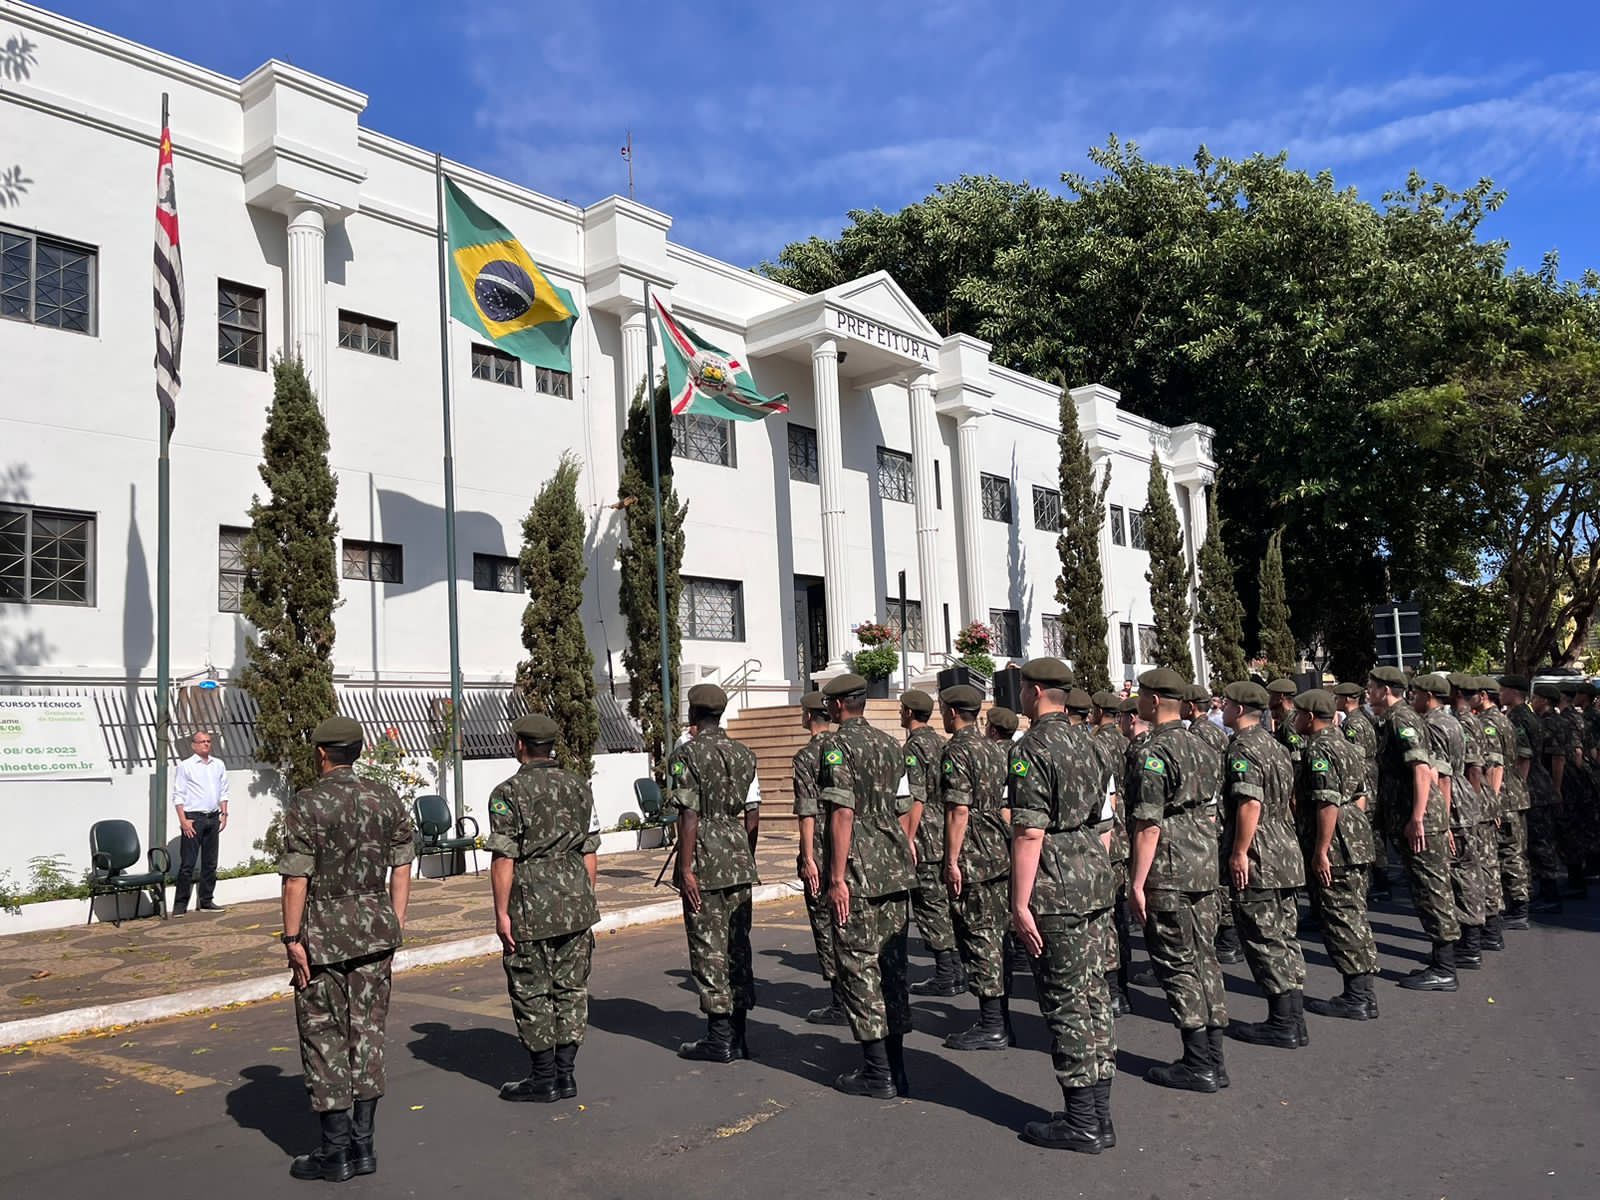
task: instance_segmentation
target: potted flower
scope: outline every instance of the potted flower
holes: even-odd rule
[[[959,631],[954,642],[959,653],[959,661],[986,678],[992,678],[995,671],[995,664],[991,654],[994,641],[994,634],[990,627],[981,622],[974,621]]]
[[[855,635],[863,647],[851,656],[852,669],[867,680],[869,685],[868,695],[872,698],[887,698],[889,693],[889,680],[899,665],[899,655],[895,645],[897,633],[885,623],[866,622],[856,626]]]

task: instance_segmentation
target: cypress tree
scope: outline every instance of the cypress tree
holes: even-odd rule
[[[593,750],[600,733],[592,653],[587,644],[582,611],[583,602],[585,521],[576,496],[580,464],[573,455],[564,454],[554,474],[542,487],[523,522],[523,546],[519,562],[529,597],[522,619],[522,642],[529,656],[517,666],[517,684],[531,711],[551,716],[561,728],[554,752],[558,763],[587,780],[593,772]]]
[[[280,357],[273,362],[274,394],[263,436],[263,460],[258,469],[270,497],[253,496],[250,512],[251,527],[241,546],[245,576],[240,609],[255,631],[247,643],[247,663],[240,682],[257,703],[258,760],[278,766],[291,789],[308,786],[318,777],[309,734],[318,723],[336,712],[332,660],[335,631],[333,612],[340,599],[335,545],[339,527],[334,511],[338,482],[328,464],[328,431],[299,357]]]
[[[668,714],[662,708],[655,549],[656,517],[652,494],[649,414],[640,385],[631,404],[623,440],[623,465],[619,485],[619,505],[624,513],[626,537],[620,553],[620,601],[626,623],[627,641],[622,658],[630,681],[629,713],[639,721],[648,750],[659,774],[676,735],[681,658],[679,607],[682,589],[680,574],[684,545],[683,524],[688,506],[677,499],[673,485],[670,401],[664,384],[655,389],[654,399],[659,437],[658,456],[662,498],[669,661],[673,694]]]
[[[1055,597],[1061,605],[1060,624],[1063,656],[1072,663],[1080,685],[1091,692],[1110,689],[1108,633],[1099,538],[1105,517],[1104,503],[1110,479],[1109,461],[1102,479],[1096,484],[1093,464],[1079,429],[1076,405],[1065,386],[1060,395],[1059,480],[1061,515],[1057,546],[1060,568]]]
[[[1176,513],[1168,491],[1165,473],[1157,455],[1152,453],[1144,526],[1149,562],[1146,579],[1149,584],[1155,632],[1155,655],[1158,665],[1174,670],[1186,680],[1192,681],[1194,672],[1190,638],[1191,608],[1189,598],[1190,580]]]
[[[1214,484],[1208,491],[1207,505],[1208,521],[1207,536],[1200,550],[1199,623],[1213,686],[1242,681],[1248,679],[1248,668],[1243,649],[1243,630],[1244,610],[1236,590],[1233,567],[1227,553],[1217,501],[1217,490]]]
[[[1295,640],[1290,627],[1290,613],[1287,603],[1281,544],[1283,530],[1279,528],[1270,535],[1265,556],[1261,566],[1258,614],[1261,647],[1268,659],[1268,670],[1273,678],[1289,675],[1296,668],[1298,657]]]

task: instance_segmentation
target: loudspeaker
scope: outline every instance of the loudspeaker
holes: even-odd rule
[[[958,665],[941,670],[937,675],[937,682],[939,691],[958,685],[968,684],[972,683],[972,674],[970,668],[964,665]]]
[[[1022,678],[1020,669],[1016,667],[1009,667],[997,672],[992,681],[994,703],[1009,708],[1016,713],[1021,711],[1020,699],[1022,687]]]

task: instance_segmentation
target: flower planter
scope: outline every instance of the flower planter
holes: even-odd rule
[[[888,699],[890,695],[890,681],[888,677],[868,679],[867,695],[868,699]]]

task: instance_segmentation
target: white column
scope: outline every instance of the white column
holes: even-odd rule
[[[329,400],[326,360],[325,263],[325,224],[322,208],[312,204],[302,204],[290,213],[287,228],[288,258],[288,323],[286,351],[299,354],[321,407],[326,413]]]
[[[623,379],[620,412],[625,415],[647,370],[647,345],[649,333],[647,314],[643,306],[630,306],[621,319]]]
[[[1198,591],[1201,578],[1199,556],[1208,532],[1208,515],[1204,482],[1199,479],[1183,485],[1190,517],[1189,524],[1191,539],[1190,565],[1191,593],[1191,610],[1198,613]],[[1197,682],[1209,682],[1209,669],[1205,656],[1203,636],[1197,624],[1191,622],[1191,636]]]
[[[845,502],[843,492],[842,439],[839,395],[837,346],[832,338],[818,338],[812,345],[813,383],[816,413],[826,616],[831,668],[842,665],[844,654],[850,649],[849,598],[845,536]]]
[[[962,552],[960,566],[965,609],[964,624],[978,621],[987,623],[988,617],[984,585],[982,555],[980,469],[978,458],[978,424],[982,414],[970,413],[959,418],[956,467],[959,483]]]
[[[931,374],[915,376],[909,383],[911,442],[914,483],[920,597],[922,616],[925,668],[938,653],[946,652],[938,562],[939,525],[934,470],[935,457],[939,442]]]

